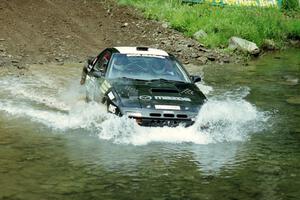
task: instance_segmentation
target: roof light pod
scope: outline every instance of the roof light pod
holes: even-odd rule
[[[148,51],[149,48],[147,47],[137,47],[137,49],[136,47],[137,51]]]

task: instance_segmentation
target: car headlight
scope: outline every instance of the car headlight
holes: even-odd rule
[[[126,115],[129,117],[142,117],[142,114],[138,112],[126,112]]]

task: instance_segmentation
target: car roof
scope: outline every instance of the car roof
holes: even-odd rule
[[[145,55],[162,56],[168,56],[170,55],[166,52],[162,50],[153,48],[143,47],[114,47],[119,53],[126,54],[141,54]]]

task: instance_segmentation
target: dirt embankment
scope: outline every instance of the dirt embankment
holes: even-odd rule
[[[15,66],[22,68],[28,64],[56,62],[59,63],[84,61],[88,55],[95,55],[105,47],[129,45],[134,46],[150,46],[164,49],[176,55],[185,63],[191,62],[201,64],[209,62],[219,62],[217,63],[231,62],[233,58],[226,55],[205,48],[200,44],[193,40],[185,37],[182,34],[168,28],[161,23],[144,19],[140,13],[134,9],[117,5],[114,0],[63,0],[0,0],[0,66]]]

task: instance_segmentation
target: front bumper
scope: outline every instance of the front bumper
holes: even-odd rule
[[[142,126],[149,127],[175,127],[179,126],[188,127],[194,124],[194,121],[190,119],[177,119],[159,118],[135,118],[137,123]]]
[[[142,109],[135,109],[133,110],[127,110],[124,114],[128,116],[130,118],[134,118],[139,125],[149,127],[175,127],[179,126],[188,127],[194,124],[195,123],[195,119],[198,113],[197,111],[176,111],[164,110]]]

